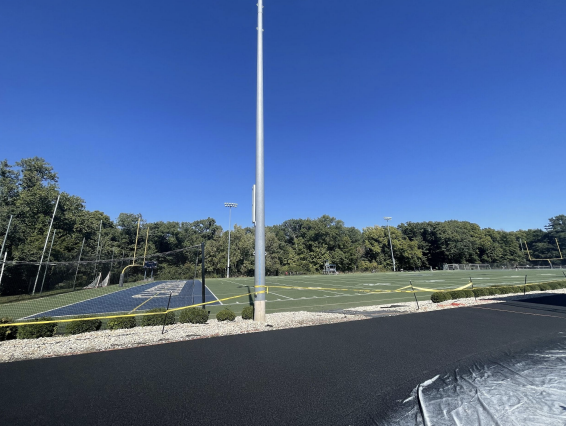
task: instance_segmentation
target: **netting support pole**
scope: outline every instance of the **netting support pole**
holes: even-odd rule
[[[49,236],[50,234],[54,219],[57,209],[60,198],[60,194],[59,193],[56,203],[47,234],[43,250],[39,265],[38,270],[33,288],[32,293],[33,296],[35,293],[36,288],[42,264],[43,259],[47,245]]]
[[[101,235],[102,221],[101,219],[100,223],[98,239],[97,248],[95,258],[94,270],[93,273],[96,279],[97,262],[99,258],[99,251]]]
[[[203,241],[201,244],[202,261],[201,264],[201,281],[202,301],[203,305],[202,306],[203,309],[206,309],[206,305],[203,304],[206,302],[205,297],[205,291],[206,287],[205,282],[205,244]]]
[[[73,292],[75,289],[77,276],[80,264],[80,260],[82,255],[82,253],[84,246],[85,241],[85,237],[83,237],[83,239],[80,252],[79,255],[76,271],[74,279],[73,288]]]
[[[11,215],[9,220],[6,232],[0,251],[0,258],[2,258],[2,255],[4,252],[5,245],[7,240],[13,215]]]
[[[124,275],[126,274],[122,273],[120,275],[119,283],[119,287],[123,287],[124,281]]]
[[[4,269],[4,267],[6,262],[6,258],[7,252],[5,252],[4,255],[2,266],[0,274],[0,287],[1,289],[1,285]]]
[[[56,230],[56,228],[53,233],[52,240],[48,254],[47,264],[50,260],[50,254],[51,254],[55,236]],[[42,291],[43,289],[46,276],[48,267],[48,265],[46,265],[42,282],[40,290],[40,294],[42,294]]]

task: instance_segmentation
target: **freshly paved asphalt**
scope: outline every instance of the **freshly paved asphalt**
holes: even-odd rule
[[[0,425],[159,425],[381,425],[385,415],[418,384],[438,374],[482,360],[492,360],[559,339],[566,335],[566,302],[564,297],[553,298],[552,304],[517,302],[374,319],[345,323],[191,341],[66,357],[1,364]]]

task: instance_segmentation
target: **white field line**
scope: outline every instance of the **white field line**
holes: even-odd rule
[[[210,288],[207,287],[209,286],[205,286],[205,289],[209,289],[208,290],[217,300],[220,304],[220,305],[224,305],[219,299],[210,289]],[[212,305],[212,304],[213,303],[209,304]]]
[[[297,300],[286,296],[284,296],[280,294],[272,292],[271,292],[268,294],[272,294],[277,296],[287,298],[285,299]]]

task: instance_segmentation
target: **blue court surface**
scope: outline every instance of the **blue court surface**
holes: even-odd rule
[[[105,314],[129,312],[141,312],[160,307],[166,308],[171,294],[170,308],[177,308],[202,303],[202,284],[200,280],[160,281],[142,285],[108,294],[33,315],[26,318],[32,318],[44,316],[56,317],[65,316],[73,316],[91,314]],[[206,286],[205,291],[205,302],[217,301],[209,305],[221,305],[216,296]]]

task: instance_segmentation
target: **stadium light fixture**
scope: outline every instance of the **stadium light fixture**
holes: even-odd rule
[[[231,226],[231,210],[232,208],[236,208],[238,206],[237,203],[224,203],[225,207],[229,207],[229,226],[228,233],[229,231],[228,246],[228,250],[227,271],[227,278],[231,277],[230,276],[230,254]]]
[[[392,244],[390,232],[389,227],[389,221],[393,218],[391,217],[384,217],[384,221],[385,219],[387,223],[387,227],[389,238],[391,254],[393,265],[393,270],[395,273],[396,269],[395,261],[394,257]]]

